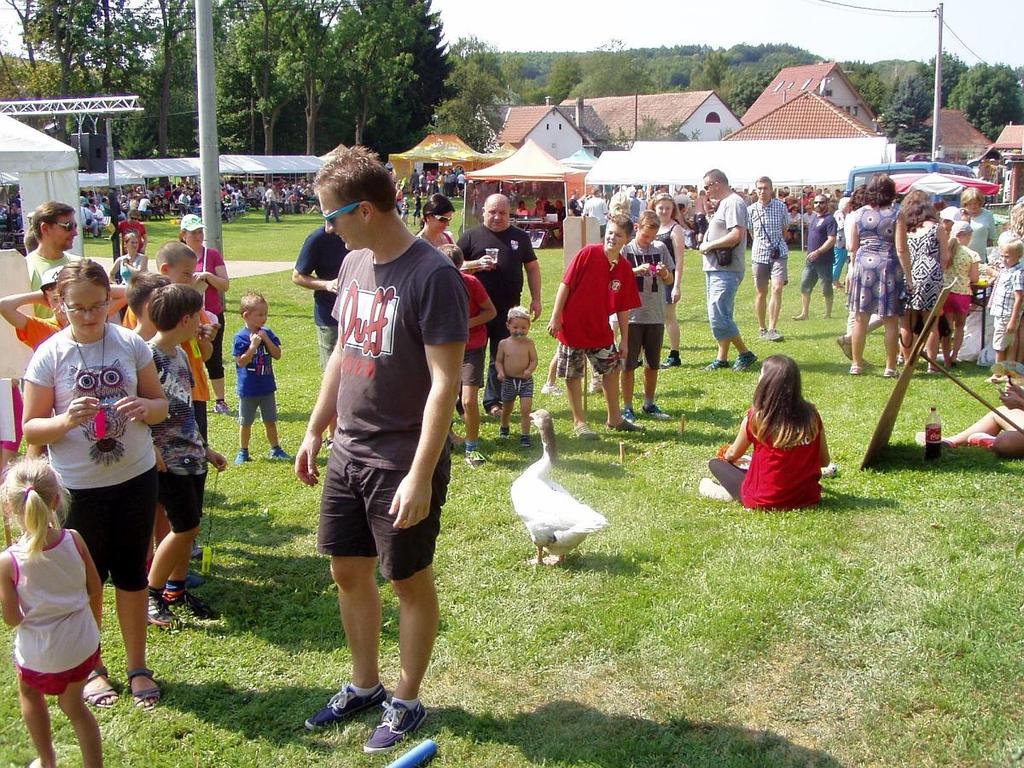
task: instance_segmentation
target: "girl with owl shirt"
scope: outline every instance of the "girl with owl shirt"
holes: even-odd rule
[[[165,420],[168,407],[148,345],[134,333],[107,321],[109,282],[106,271],[98,263],[85,259],[68,264],[58,277],[57,294],[70,325],[47,340],[36,350],[25,374],[25,439],[32,445],[47,445],[52,465],[71,494],[66,527],[80,531],[103,581],[109,576],[117,591],[117,603],[132,693],[155,691],[152,675],[145,667],[147,592],[146,560],[153,524],[157,487],[154,452],[149,425]],[[86,699],[96,706],[111,706],[116,696],[100,663],[85,690]],[[158,691],[143,702],[156,702]]]

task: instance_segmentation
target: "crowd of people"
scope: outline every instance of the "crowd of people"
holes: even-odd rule
[[[497,439],[508,441],[518,400],[520,447],[529,449],[535,374],[541,362],[531,332],[543,315],[540,265],[529,236],[512,222],[513,202],[501,193],[485,199],[481,224],[456,238],[447,230],[456,206],[440,190],[429,195],[416,236],[402,219],[394,177],[373,153],[356,146],[327,161],[313,184],[324,222],[303,243],[291,280],[311,292],[322,374],[320,389],[294,461],[278,442],[275,367],[287,345],[269,326],[270,301],[253,290],[240,297],[231,352],[236,369],[239,430],[238,467],[247,464],[257,410],[264,425],[270,459],[291,461],[301,483],[322,485],[316,549],[328,557],[352,660],[351,678],[304,725],[313,730],[340,723],[369,708],[385,708],[363,749],[371,753],[392,749],[422,724],[427,711],[418,697],[440,621],[432,562],[450,475],[456,409],[464,414],[463,458],[476,471],[487,465],[479,441],[483,413],[499,421]],[[217,614],[196,592],[187,572],[201,518],[208,470],[222,471],[229,462],[207,442],[207,404],[228,415],[222,350],[231,281],[222,255],[204,244],[202,220],[191,212],[181,217],[179,238],[145,254],[145,232],[124,231],[125,256],[109,274],[96,263],[66,256],[76,231],[75,208],[51,201],[33,211],[26,264],[33,291],[0,300],[0,315],[35,352],[24,375],[24,402],[15,390],[29,456],[15,460],[19,445],[5,445],[2,502],[21,534],[0,557],[0,594],[5,622],[16,627],[15,654],[24,719],[44,767],[54,763],[45,695],[54,695],[74,725],[86,766],[102,764],[99,730],[88,707],[113,707],[119,698],[99,647],[102,582],[113,583],[131,699],[142,710],[159,706],[161,690],[146,661],[146,626],[172,627],[183,609],[203,619]],[[669,421],[656,399],[660,373],[681,366],[677,305],[687,249],[698,251],[705,280],[708,322],[718,352],[705,370],[746,371],[757,363],[735,320],[735,297],[746,270],[748,239],[761,339],[778,343],[781,291],[788,281],[785,207],[768,177],[758,179],[753,199],[734,190],[723,172],[711,168],[692,195],[656,191],[643,202],[635,189],[606,202],[598,195],[568,202],[582,213],[603,213],[601,242],[582,247],[560,278],[545,328],[558,342],[541,393],[557,396],[563,378],[576,440],[598,440],[582,406],[588,366],[604,396],[604,426],[612,433],[641,433],[643,420]],[[990,311],[997,323],[993,344],[1004,363],[1019,360],[1024,293],[1024,206],[1001,235],[989,228],[980,237],[997,240],[997,257],[985,260],[969,246],[986,221],[966,194],[955,216],[914,192],[898,204],[891,179],[880,175],[833,210],[831,197],[813,191],[801,291],[807,298],[819,281],[827,292],[848,259],[846,290],[851,334],[839,343],[852,359],[850,374],[863,374],[864,336],[876,321],[886,327],[886,376],[893,376],[947,283],[965,295],[983,269],[995,276]],[[713,457],[701,493],[758,509],[803,508],[820,503],[822,470],[830,463],[825,424],[814,405],[803,398],[799,365],[787,355],[767,356],[736,437]],[[1010,384],[1002,394],[1004,408],[946,441],[987,447],[1004,456],[1024,456],[1024,392]],[[382,622],[377,570],[399,597],[399,674],[389,694],[381,678],[378,649]],[[927,339],[931,363],[956,363],[957,324],[970,306],[958,299],[949,304],[950,338]],[[643,366],[642,398],[636,398],[636,370]],[[316,461],[325,443],[330,451],[324,471]],[[796,322],[810,316],[806,298]]]

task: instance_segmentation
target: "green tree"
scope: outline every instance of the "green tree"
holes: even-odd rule
[[[619,40],[585,56],[583,66],[584,78],[571,92],[572,96],[596,97],[628,95],[640,93],[648,93],[652,83],[651,76],[643,59],[633,51],[626,51]]]
[[[583,71],[578,59],[573,56],[560,56],[553,64],[548,77],[548,91],[554,103],[559,103],[568,97],[570,93],[583,79]]]
[[[941,77],[942,81],[941,106],[945,107],[949,106],[949,99],[961,77],[969,70],[968,66],[955,54],[943,52],[942,57],[942,70]],[[935,57],[933,57],[928,61],[927,74],[932,87],[930,91],[934,100]]]
[[[523,56],[518,54],[509,54],[499,57],[501,74],[500,78],[506,89],[506,93],[503,100],[510,104],[519,104],[523,102],[522,95],[527,86],[524,74],[525,60]]]
[[[712,50],[707,53],[703,60],[701,69],[692,82],[693,88],[717,91],[721,89],[728,69],[728,60],[724,52],[717,50]]]
[[[305,154],[316,154],[316,133],[320,112],[329,93],[340,78],[340,70],[344,61],[344,49],[340,47],[340,37],[334,24],[344,5],[343,0],[297,8],[294,12],[290,29],[291,34],[283,52],[284,74],[303,96],[305,124]]]
[[[364,143],[364,134],[377,118],[387,114],[391,105],[417,81],[417,74],[413,68],[413,56],[410,50],[418,32],[413,5],[405,0],[360,0],[340,17],[340,50],[344,51],[344,66],[340,85],[349,100],[354,123],[353,141],[357,144]],[[392,110],[391,117],[398,117]]]
[[[438,105],[449,95],[446,83],[451,71],[451,63],[448,56],[440,14],[432,10],[430,0],[423,0],[417,3],[416,19],[417,31],[412,48],[413,62],[412,67],[418,78],[415,87],[407,89],[405,108],[408,114],[408,132],[398,149],[405,149],[418,140],[432,121]]]
[[[498,57],[494,50],[474,37],[460,39],[449,52],[452,70],[447,84],[453,95],[439,105],[435,121],[435,130],[456,134],[478,151],[483,151],[492,146],[501,124],[497,107],[505,92],[501,79],[501,69]]]
[[[874,65],[861,62],[843,63],[842,70],[876,115],[882,112],[889,103],[892,95],[892,90],[883,79]]]
[[[922,76],[914,74],[901,79],[895,87],[887,108],[879,117],[879,123],[886,134],[896,145],[903,154],[924,151],[930,147],[931,137],[931,129],[923,123],[931,114],[931,102],[927,85]]]
[[[952,107],[963,111],[971,123],[993,141],[1004,126],[1011,122],[1020,123],[1024,118],[1021,87],[1012,68],[1005,65],[978,64],[962,75],[950,96],[949,102]]]
[[[757,98],[774,78],[774,72],[747,67],[730,69],[726,75],[720,87],[719,95],[736,115],[741,116]]]
[[[154,21],[156,25],[159,49],[155,58],[156,74],[159,84],[157,135],[157,156],[165,157],[168,153],[172,87],[176,56],[181,55],[191,64],[195,61],[191,46],[182,45],[183,38],[191,43],[191,35],[186,37],[185,33],[194,17],[189,11],[188,0],[158,0]]]
[[[235,93],[240,95],[246,87],[251,94],[250,111],[259,116],[264,154],[273,154],[276,125],[283,110],[296,96],[289,74],[284,41],[291,37],[292,7],[288,0],[253,0],[253,4],[231,6],[228,21],[230,31],[227,56],[220,59],[227,63],[229,72],[238,76],[240,88]]]

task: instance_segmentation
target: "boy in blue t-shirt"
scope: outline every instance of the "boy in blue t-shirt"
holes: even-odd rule
[[[235,335],[233,349],[237,374],[237,392],[239,399],[240,447],[235,460],[237,466],[251,460],[248,452],[252,425],[259,408],[270,447],[269,458],[289,461],[293,459],[280,447],[277,430],[276,385],[271,361],[281,359],[281,344],[279,339],[265,324],[268,316],[269,304],[263,295],[256,291],[249,291],[241,298],[241,314],[246,325]]]

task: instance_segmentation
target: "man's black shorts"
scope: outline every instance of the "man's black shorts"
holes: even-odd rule
[[[346,557],[378,557],[381,574],[390,581],[403,580],[432,564],[436,541],[440,527],[441,508],[445,502],[450,475],[450,455],[445,447],[433,474],[430,505],[427,517],[411,528],[399,529],[393,528],[394,518],[389,513],[396,489],[409,471],[374,468],[332,455],[329,459],[320,509],[317,548],[321,554]]]

